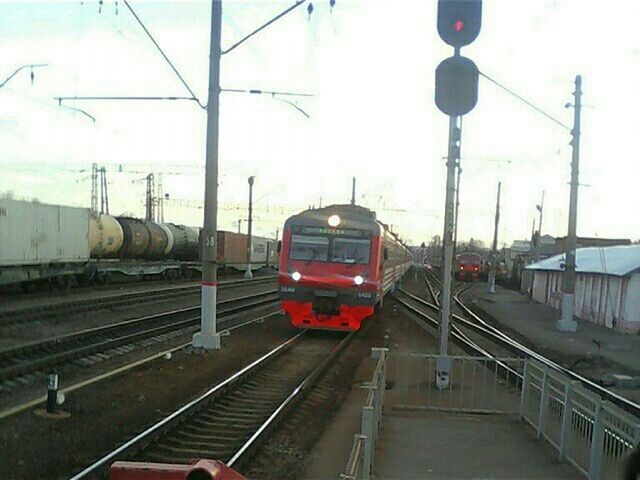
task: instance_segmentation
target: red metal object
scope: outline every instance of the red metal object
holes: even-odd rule
[[[109,480],[225,480],[245,480],[247,479],[221,462],[216,460],[193,460],[191,464],[168,464],[118,461],[111,465],[109,473]]]
[[[313,312],[313,306],[311,302],[301,302],[293,300],[284,300],[281,302],[283,310],[291,317],[292,325],[301,328],[315,328],[350,331],[359,329],[363,319],[373,314],[374,310],[374,306],[360,305],[340,305],[338,315],[322,315]]]

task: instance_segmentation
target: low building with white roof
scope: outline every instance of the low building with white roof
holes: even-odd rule
[[[598,247],[581,248],[576,250],[576,268],[575,311],[577,317],[625,333],[640,333],[640,244],[628,246]],[[535,301],[549,305],[557,310],[561,309],[561,285],[565,262],[565,255],[558,255],[527,266],[526,270],[533,272],[532,297]]]

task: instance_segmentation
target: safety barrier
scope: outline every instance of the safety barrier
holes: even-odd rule
[[[560,460],[566,459],[591,480],[603,478],[621,478],[625,456],[640,443],[640,421],[635,416],[631,415],[592,392],[587,390],[577,382],[533,359],[529,359],[525,367],[520,409],[520,418],[535,428],[539,438],[545,440],[557,450]]]
[[[389,355],[388,377],[394,380],[397,400],[394,408],[417,410],[430,410],[481,413],[517,414],[519,405],[521,381],[525,360],[520,358],[501,358],[458,356],[448,356],[451,363],[450,382],[448,388],[440,390],[434,384],[437,362],[440,355],[411,353],[401,354],[394,353]]]
[[[384,395],[386,384],[386,373],[388,348],[372,348],[372,358],[378,359],[371,382],[365,384],[361,387],[369,390],[366,402],[362,410],[361,431],[355,435],[353,444],[347,464],[344,471],[339,478],[345,480],[369,480],[371,476],[375,445],[381,420]]]

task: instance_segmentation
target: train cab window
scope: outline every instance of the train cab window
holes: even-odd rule
[[[289,258],[293,260],[322,261],[326,262],[328,258],[329,245],[329,241],[328,237],[300,235],[292,235],[290,249]]]
[[[332,248],[331,261],[338,263],[365,264],[369,263],[370,253],[370,240],[366,239],[334,238]]]

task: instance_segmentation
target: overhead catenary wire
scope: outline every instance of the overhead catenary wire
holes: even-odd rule
[[[496,80],[481,71],[480,70],[479,75],[485,78],[492,83],[508,93],[535,110],[555,123],[567,130],[571,132],[571,128],[543,110],[534,104],[515,92]]]
[[[224,55],[229,53],[252,37],[269,26],[270,25],[286,15],[306,2],[308,0],[297,0],[294,4],[283,11],[247,35],[232,45],[232,46],[225,50],[222,50],[221,54]]]
[[[141,20],[131,6],[128,0],[124,0],[124,3],[139,24],[165,60],[169,65],[184,86],[191,95],[191,99],[196,101],[201,108],[206,109],[206,106],[202,104],[186,81],[178,71],[177,69],[159,45]]]

